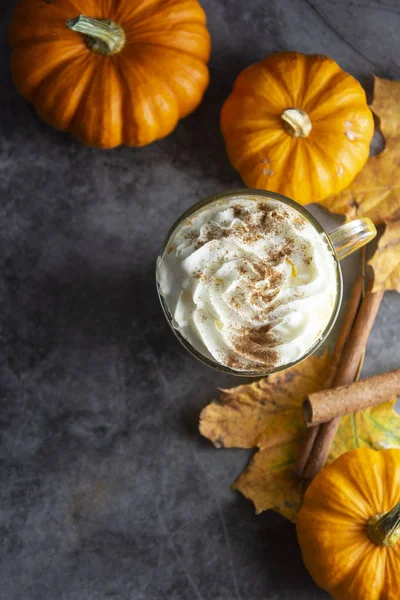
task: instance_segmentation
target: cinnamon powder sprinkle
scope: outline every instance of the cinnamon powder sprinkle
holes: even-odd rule
[[[251,303],[260,306],[259,319],[268,320],[268,313],[276,309],[277,304],[273,302],[279,294],[279,287],[284,278],[284,274],[274,268],[293,255],[294,251],[299,252],[299,246],[295,247],[294,241],[288,238],[283,240],[283,244],[270,252],[267,259],[252,259],[245,265],[239,265],[238,270],[239,274],[245,278],[248,283],[248,298]],[[203,228],[202,234],[195,247],[199,248],[206,243],[232,236],[239,242],[250,245],[260,240],[271,230],[279,230],[279,225],[289,220],[293,222],[293,215],[283,208],[279,210],[267,203],[258,202],[255,211],[250,211],[245,207],[238,205],[231,206],[234,218],[241,221],[241,225],[226,227],[213,223]],[[229,357],[224,356],[224,364],[232,369],[239,368],[249,370],[271,368],[279,361],[279,353],[276,349],[280,342],[279,338],[271,332],[272,325],[268,324],[261,327],[244,327],[235,330],[230,338],[230,347],[233,352]],[[243,299],[240,295],[236,294],[229,299],[229,306],[239,312]],[[297,222],[303,224],[304,220],[295,216]]]
[[[213,222],[207,224],[202,227],[201,234],[194,246],[196,250],[200,249],[205,244],[232,236],[238,241],[249,245],[263,239],[264,235],[273,229],[276,230],[278,225],[288,220],[292,222],[300,220],[301,224],[305,222],[302,218],[296,215],[295,217],[284,208],[278,209],[267,202],[257,202],[255,205],[255,210],[251,211],[244,207],[239,205],[234,205],[231,207],[234,218],[240,221],[235,226],[225,227]],[[289,245],[285,245],[284,252],[287,253],[290,251]]]

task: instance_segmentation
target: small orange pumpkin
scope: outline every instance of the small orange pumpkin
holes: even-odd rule
[[[30,0],[19,0],[10,27],[9,34],[12,47],[12,70],[14,83],[22,95],[33,104],[39,115],[52,126],[60,130],[69,131],[86,145],[107,148],[125,144],[131,146],[142,146],[167,135],[174,129],[179,119],[190,113],[200,102],[209,81],[207,65],[210,52],[210,38],[206,26],[205,14],[197,0]]]
[[[320,55],[305,55],[294,51],[274,54],[242,71],[236,81],[232,92],[223,106],[221,114],[221,127],[230,161],[239,172],[247,186],[281,193],[303,204],[319,201],[344,189],[362,168],[367,160],[374,127],[372,114],[367,104],[364,90],[354,78],[343,71],[335,61]]]
[[[400,450],[394,449],[379,451],[363,448],[348,452],[326,467],[316,476],[307,490],[297,524],[297,535],[306,567],[318,585],[330,593],[335,600],[398,600],[400,596],[399,574],[400,570],[400,463]]]

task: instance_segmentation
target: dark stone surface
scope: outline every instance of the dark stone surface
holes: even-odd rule
[[[201,108],[182,122],[170,137],[143,149],[120,148],[109,152],[88,149],[44,124],[12,87],[6,31],[14,1],[1,1],[0,121],[1,125],[0,313],[2,338],[0,370],[1,401],[0,428],[1,437],[0,600],[265,600],[321,600],[328,595],[317,589],[303,567],[293,525],[272,512],[256,516],[250,503],[228,488],[249,459],[248,452],[236,450],[217,451],[197,433],[198,413],[220,386],[230,386],[238,380],[211,371],[187,355],[176,342],[162,316],[154,288],[154,260],[168,225],[197,199],[242,184],[226,158],[218,123],[219,109],[239,70],[274,50],[292,49],[329,54],[366,84],[371,70],[380,75],[400,78],[399,2],[311,0],[203,0],[212,37],[211,84]],[[364,372],[370,374],[399,366],[399,298],[387,295],[369,346]],[[347,278],[356,263],[347,260],[344,266]]]

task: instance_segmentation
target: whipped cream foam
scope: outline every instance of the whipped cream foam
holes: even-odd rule
[[[197,212],[181,224],[172,236],[163,256],[158,259],[157,276],[160,291],[169,309],[173,325],[196,350],[206,357],[237,371],[266,371],[298,360],[315,344],[328,324],[334,308],[337,291],[336,268],[331,250],[319,233],[299,212],[276,200],[236,197],[229,200],[218,201]]]

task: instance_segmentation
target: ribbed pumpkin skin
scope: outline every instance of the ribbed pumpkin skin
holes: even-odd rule
[[[306,567],[318,585],[330,593],[335,600],[400,600],[400,543],[391,547],[381,547],[371,542],[366,533],[366,524],[372,515],[389,512],[400,500],[400,450],[393,449],[380,451],[363,448],[348,452],[323,469],[312,482],[306,493],[297,524],[297,535]]]
[[[335,61],[320,55],[304,55],[293,51],[274,54],[242,71],[235,82],[233,90],[223,106],[221,114],[221,127],[230,161],[239,172],[247,186],[281,193],[303,204],[319,201],[344,189],[362,168],[367,160],[374,127],[372,114],[367,104],[364,90],[354,78],[343,71]],[[289,108],[297,108],[307,112],[313,126],[308,137],[293,137],[284,129],[281,114]]]
[[[179,119],[193,111],[200,102],[209,81],[207,65],[210,53],[210,37],[206,27],[205,14],[197,0],[19,0],[9,30],[9,36],[12,47],[12,70],[14,83],[22,95],[35,106],[36,111],[44,120],[57,129],[70,132],[86,145],[104,148],[110,148],[123,144],[130,146],[142,146],[167,135],[174,129]],[[121,51],[113,56],[97,55],[89,49],[82,34],[67,29],[66,21],[81,14],[98,19],[110,19],[122,26],[125,32],[126,42]]]

